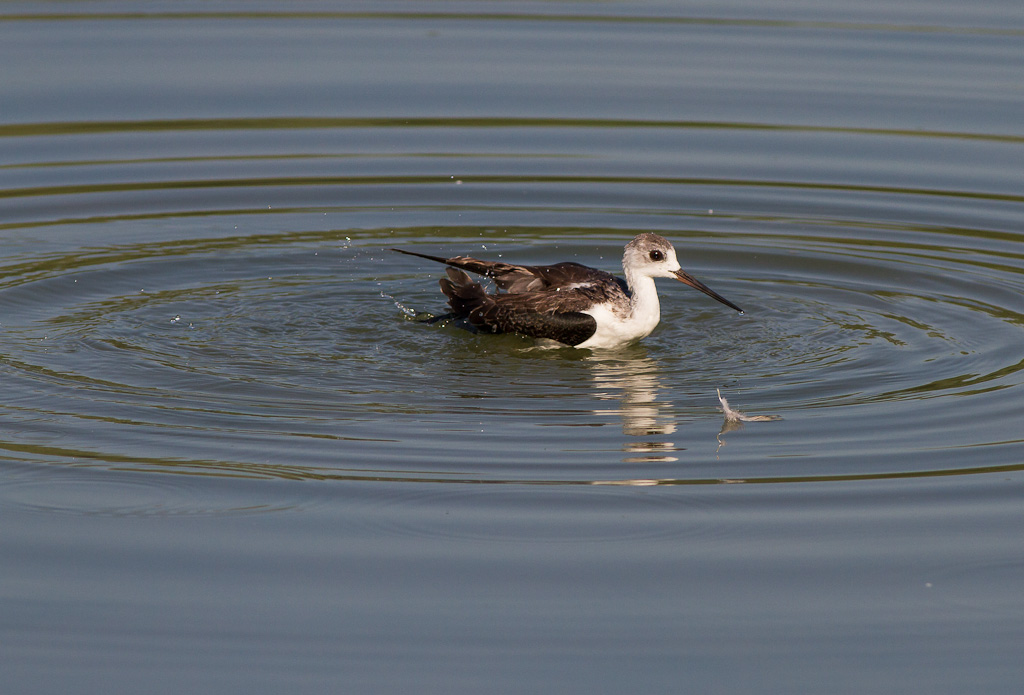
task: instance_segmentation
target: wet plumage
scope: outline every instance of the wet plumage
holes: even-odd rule
[[[463,318],[479,329],[496,333],[509,332],[583,348],[614,347],[646,337],[660,322],[660,305],[654,282],[654,277],[672,277],[739,311],[743,311],[680,269],[672,243],[658,235],[646,233],[637,236],[625,247],[623,259],[624,280],[604,271],[571,262],[542,266],[516,265],[461,256],[445,258],[399,249],[392,250],[449,265],[440,284],[455,317]],[[492,278],[500,292],[491,294],[464,271]]]

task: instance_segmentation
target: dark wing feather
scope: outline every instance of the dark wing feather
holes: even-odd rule
[[[517,281],[506,287],[496,278],[497,284],[504,289],[513,294],[539,291],[612,281],[616,281],[615,277],[609,273],[572,262],[562,262],[553,265],[539,266],[521,266],[522,269],[529,272],[530,276],[527,282]]]
[[[500,288],[507,290],[513,285],[531,282],[536,277],[528,267],[515,265],[499,262],[481,260],[466,256],[460,256],[445,258],[396,248],[392,248],[393,251],[443,263],[452,267],[465,270],[494,279]]]
[[[486,326],[494,332],[512,332],[535,338],[544,338],[575,346],[589,339],[597,330],[596,320],[590,315],[580,312],[543,312],[532,310],[528,303],[501,301],[507,298],[521,297],[525,295],[500,295],[489,297],[491,301],[472,311],[468,317],[471,323],[478,326]]]
[[[524,266],[492,261],[486,261],[466,256],[446,258],[393,248],[394,251],[431,260],[488,277],[493,279],[499,288],[511,294],[519,294],[593,282],[618,281],[611,274],[573,262],[564,262],[552,265],[540,266]]]
[[[490,298],[481,284],[474,281],[464,272],[450,267],[446,272],[447,276],[439,281],[440,288],[449,301],[449,305],[458,318],[467,318],[472,312],[488,302]]]
[[[556,311],[551,301],[553,292],[488,295],[482,286],[460,270],[448,269],[446,278],[441,279],[440,286],[455,313],[477,327],[495,333],[512,332],[536,338],[546,338],[570,345],[576,345],[585,341],[595,333],[597,328],[596,320],[590,315],[576,311]]]

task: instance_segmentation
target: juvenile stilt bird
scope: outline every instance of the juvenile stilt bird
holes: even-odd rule
[[[643,338],[651,333],[660,321],[660,304],[654,280],[659,277],[675,278],[741,313],[740,308],[682,270],[672,244],[663,236],[643,232],[625,246],[623,261],[624,280],[604,271],[571,262],[542,266],[516,265],[461,256],[445,258],[395,248],[394,251],[446,264],[446,277],[440,280],[441,289],[447,298],[454,317],[465,319],[479,329],[495,333],[512,332],[582,348],[612,348]],[[493,279],[500,291],[492,295],[464,271],[469,271]]]

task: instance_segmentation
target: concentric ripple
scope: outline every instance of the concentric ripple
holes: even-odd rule
[[[621,206],[612,215],[649,222],[633,228],[532,227],[385,228],[262,233],[157,241],[16,258],[5,266],[2,295],[11,312],[4,320],[4,419],[13,435],[5,441],[8,459],[81,461],[121,468],[284,479],[657,484],[952,472],[1005,464],[1003,452],[1021,447],[1008,398],[1021,381],[1022,247],[1016,237],[965,229],[868,225],[844,219],[805,220],[684,212],[668,217]],[[410,322],[406,313],[443,310],[434,267],[384,250],[393,244],[539,263],[570,259],[614,270],[624,238],[652,229],[673,238],[688,269],[746,308],[744,316],[732,316],[678,285],[662,286],[663,324],[645,343],[620,351],[539,350],[516,336],[475,336],[455,327]],[[721,432],[714,394],[718,386],[744,411],[781,414],[783,421]],[[771,457],[800,461],[786,466],[749,458],[749,446],[770,447]]]
[[[951,474],[1019,466],[1022,448],[1016,401],[1024,364],[1024,239],[1017,229],[1024,200],[1009,182],[1024,140],[1013,136],[763,124],[605,119],[272,119],[58,124],[0,130],[0,138],[53,146],[56,137],[72,156],[16,160],[3,166],[0,274],[3,457],[9,461],[220,477],[317,481],[651,485],[792,481]],[[453,325],[425,325],[413,316],[444,311],[436,264],[388,251],[392,246],[537,264],[569,260],[618,271],[624,242],[649,230],[675,241],[684,267],[747,311],[737,316],[677,283],[662,283],[662,324],[644,343],[616,351],[547,350],[516,336],[475,336]],[[717,389],[742,413],[780,416],[769,422],[723,423]],[[971,177],[955,182],[940,172],[962,160]],[[787,161],[783,168],[767,167],[755,153]],[[908,183],[900,161],[922,166]]]

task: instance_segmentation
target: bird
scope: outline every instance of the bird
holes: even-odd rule
[[[674,278],[741,313],[742,309],[681,269],[675,249],[667,239],[654,233],[641,233],[625,245],[622,264],[624,279],[607,272],[572,262],[533,266],[481,260],[468,256],[442,257],[396,248],[390,250],[446,264],[446,277],[440,279],[440,288],[448,300],[452,313],[442,318],[466,319],[476,329],[493,333],[514,333],[577,348],[615,348],[647,337],[660,322],[660,304],[654,279],[661,277]],[[492,294],[464,271],[491,278],[500,290]]]

